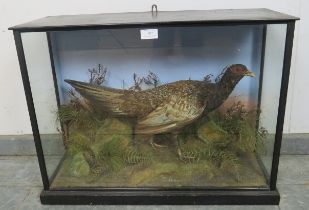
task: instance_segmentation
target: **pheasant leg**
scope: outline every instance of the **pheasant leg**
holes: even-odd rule
[[[178,138],[178,133],[173,133],[172,135],[175,143],[176,143],[178,157],[180,158],[178,159],[186,162],[192,160],[194,157],[189,156],[182,153],[180,140]]]
[[[172,138],[177,149],[177,153],[180,160],[183,160],[183,155],[181,149],[181,144],[178,138],[178,133],[172,133]]]

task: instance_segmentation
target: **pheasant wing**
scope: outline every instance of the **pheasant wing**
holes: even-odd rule
[[[200,106],[197,101],[197,98],[189,95],[185,96],[173,95],[168,100],[161,104],[155,109],[143,118],[139,120],[137,125],[134,131],[139,134],[153,134],[166,132],[183,126],[184,125],[188,124],[201,115],[205,107]]]

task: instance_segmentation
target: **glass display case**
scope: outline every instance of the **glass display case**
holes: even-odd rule
[[[225,10],[129,13],[48,17],[12,27],[14,35],[44,188],[41,194],[41,202],[47,204],[278,204],[280,198],[276,188],[276,183],[282,134],[295,22],[298,18],[266,9],[249,9],[245,10]]]

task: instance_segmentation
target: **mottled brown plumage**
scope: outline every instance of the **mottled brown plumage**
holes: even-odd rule
[[[114,115],[136,118],[135,134],[156,134],[168,132],[176,132],[183,127],[191,123],[200,117],[204,113],[208,113],[221,105],[226,99],[243,76],[255,76],[243,65],[239,64],[235,64],[230,66],[224,71],[220,80],[215,83],[209,83],[208,81],[184,80],[174,82],[166,84],[150,89],[141,91],[123,90],[100,86],[82,82],[70,80],[64,80],[74,87],[80,94],[94,105]]]

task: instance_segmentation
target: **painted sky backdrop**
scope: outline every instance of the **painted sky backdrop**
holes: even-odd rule
[[[159,76],[161,83],[168,83],[173,81],[190,79],[195,80],[202,80],[204,76],[210,74],[214,75],[213,79],[221,72],[223,68],[231,64],[240,63],[245,65],[256,74],[256,78],[247,77],[241,80],[235,89],[232,95],[238,95],[251,101],[256,101],[258,92],[258,82],[261,56],[262,40],[262,26],[220,26],[204,27],[200,26],[192,27],[164,27],[158,28],[158,39],[146,40],[142,40],[140,34],[140,28],[116,29],[51,32],[52,44],[58,83],[61,95],[62,101],[65,101],[63,92],[70,87],[62,80],[69,79],[88,82],[89,78],[88,69],[95,67],[100,63],[108,68],[107,80],[104,85],[116,88],[122,88],[124,79],[125,89],[133,85],[133,80],[132,76],[134,72],[140,76],[146,76],[150,70]]]

